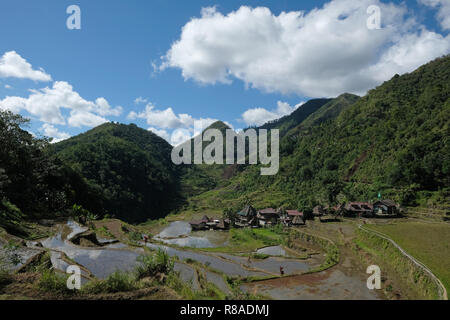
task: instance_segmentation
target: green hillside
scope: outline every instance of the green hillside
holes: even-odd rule
[[[334,99],[312,99],[289,115],[259,127],[267,129],[281,129],[280,158],[280,170],[276,176],[261,176],[258,165],[174,165],[171,160],[172,146],[163,139],[148,131],[133,125],[106,123],[85,133],[50,146],[45,139],[36,139],[20,128],[26,121],[21,117],[5,112],[1,114],[0,124],[3,128],[0,143],[4,150],[11,150],[0,157],[0,192],[5,222],[8,216],[20,217],[20,212],[27,217],[40,217],[55,212],[62,212],[76,203],[101,216],[107,214],[132,222],[162,217],[171,212],[210,209],[218,210],[250,201],[256,206],[307,208],[319,204],[333,204],[353,200],[372,200],[379,193],[407,205],[448,205],[450,180],[449,120],[450,116],[450,55],[428,63],[410,74],[394,77],[362,97],[344,94]],[[224,133],[228,126],[220,121],[209,126]]]
[[[139,128],[133,124],[129,125],[106,123],[85,133],[56,144],[52,148],[56,156],[85,178],[89,186],[98,196],[97,203],[94,204],[95,211],[100,214],[110,214],[128,221],[142,221],[152,218],[162,217],[175,207],[180,198],[178,190],[178,175],[177,168],[173,165],[170,157],[172,146],[163,139],[149,131]]]
[[[259,129],[268,129],[266,130],[275,129],[280,129],[280,136],[282,136],[286,133],[291,129],[295,127],[302,122],[312,114],[328,103],[332,102],[334,99],[311,99],[302,105],[290,114],[278,119],[269,122],[259,127]]]
[[[339,103],[329,110],[320,109],[281,138],[280,172],[276,176],[262,177],[257,166],[251,166],[222,189],[212,191],[190,200],[198,206],[232,206],[249,199],[257,205],[285,205],[302,208],[310,207],[318,203],[332,204],[352,200],[366,200],[375,199],[379,191],[385,197],[390,197],[406,205],[444,203],[449,200],[450,154],[449,138],[450,100],[450,55],[436,60],[409,74],[394,77],[358,100],[353,96],[341,96],[340,99],[349,99],[353,102],[342,108]]]

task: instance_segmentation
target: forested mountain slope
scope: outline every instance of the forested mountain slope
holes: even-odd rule
[[[385,197],[391,197],[406,205],[431,198],[438,202],[448,201],[450,181],[450,130],[450,55],[428,63],[410,74],[394,77],[362,97],[352,104],[340,109],[336,116],[314,123],[314,119],[320,119],[320,109],[283,137],[281,143],[281,165],[279,175],[263,177],[256,166],[249,166],[245,172],[235,177],[228,187],[210,193],[211,202],[206,194],[202,198],[211,205],[217,203],[222,206],[249,199],[264,205],[286,205],[298,207],[309,207],[319,203],[332,204],[350,200],[374,200],[379,192]],[[218,195],[227,201],[217,201]]]
[[[179,199],[178,184],[178,172],[171,160],[171,154],[172,146],[163,139],[149,131],[139,128],[133,124],[129,125],[106,123],[85,133],[56,144],[52,147],[56,156],[85,178],[92,190],[99,195],[98,213],[114,215],[128,221],[142,221],[152,218],[162,217],[174,208]]]

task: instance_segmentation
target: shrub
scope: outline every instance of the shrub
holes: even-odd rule
[[[166,253],[159,248],[156,253],[152,255],[142,255],[137,258],[137,260],[140,264],[136,268],[136,275],[137,279],[140,279],[151,276],[155,276],[156,274],[161,273],[169,274],[173,272],[174,262],[172,258]]]
[[[88,294],[111,293],[123,292],[130,291],[137,289],[138,285],[133,275],[125,272],[117,271],[110,275],[104,280],[95,280],[88,283],[82,288],[82,292]]]
[[[129,238],[132,242],[133,241],[137,242],[142,240],[142,234],[138,232],[132,231],[133,232],[129,232]]]
[[[266,259],[270,256],[269,255],[260,253],[253,253],[251,256],[255,259],[259,259],[261,260]]]
[[[84,208],[80,205],[74,204],[72,208],[72,211],[74,216],[74,218],[75,216],[80,223],[80,218],[89,221],[93,221],[98,219],[98,216],[92,213],[88,210]]]
[[[37,285],[40,290],[47,292],[65,294],[70,294],[75,292],[67,288],[67,282],[68,276],[57,274],[51,270],[47,270],[42,273]]]

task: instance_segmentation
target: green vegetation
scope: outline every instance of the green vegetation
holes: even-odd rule
[[[443,283],[447,290],[450,291],[450,225],[442,223],[406,222],[386,225],[366,225],[366,227],[380,232],[387,235],[405,250],[427,266]]]
[[[293,242],[298,239],[309,244],[314,246],[318,246],[324,250],[326,254],[326,258],[324,262],[317,268],[309,271],[311,273],[325,270],[330,268],[339,263],[340,257],[340,253],[339,249],[334,242],[329,239],[324,238],[320,236],[311,234],[300,230],[292,229],[289,234],[288,245],[291,248]]]
[[[57,294],[67,295],[71,295],[75,293],[74,291],[67,288],[67,280],[69,276],[67,275],[57,273],[52,270],[45,270],[41,275],[39,280],[37,284],[38,289],[42,291]]]
[[[213,252],[229,252],[233,253],[242,252],[250,252],[262,247],[275,245],[284,244],[286,240],[286,235],[282,232],[277,232],[278,228],[260,228],[256,229],[246,228],[231,228],[229,231],[229,243],[226,247],[208,248],[203,248],[198,250]]]
[[[94,280],[88,283],[82,287],[81,293],[86,294],[114,293],[121,292],[126,292],[130,291],[137,290],[139,287],[138,283],[133,275],[129,273],[117,271],[110,275],[104,280]]]
[[[265,207],[299,209],[307,212],[317,204],[332,205],[345,202],[374,200],[380,192],[383,198],[391,198],[405,206],[419,208],[411,211],[420,217],[427,206],[435,206],[437,219],[447,219],[450,194],[450,55],[436,60],[411,73],[394,77],[362,97],[344,94],[334,99],[313,99],[287,116],[263,125],[261,129],[280,129],[280,170],[276,176],[260,176],[260,166],[240,165],[209,165],[175,166],[170,157],[172,148],[166,141],[150,132],[133,125],[106,123],[83,134],[53,145],[45,138],[36,138],[25,130],[28,120],[7,111],[0,111],[0,149],[9,151],[0,153],[0,229],[24,239],[40,238],[43,230],[32,226],[32,221],[72,216],[83,222],[105,218],[116,217],[128,222],[147,222],[140,226],[121,225],[120,229],[133,244],[141,240],[142,232],[169,223],[177,212],[187,218],[201,213],[220,214],[231,219],[248,202],[259,208]],[[390,236],[409,252],[430,267],[449,289],[450,284],[449,233],[447,224],[405,224],[369,226]],[[135,275],[116,273],[107,279],[92,282],[85,290],[110,293],[140,288],[139,281],[146,278],[172,288],[183,297],[222,297],[220,290],[204,281],[201,293],[194,293],[173,270],[173,261],[162,251],[152,255],[142,256]],[[260,247],[283,244],[289,247],[296,238],[322,248],[327,252],[326,261],[315,271],[329,268],[339,262],[340,254],[335,244],[326,239],[299,231],[284,232],[282,225],[271,228],[251,229],[231,229],[229,245],[225,248],[200,249],[206,251],[239,252],[249,253]],[[417,297],[434,298],[436,291],[433,282],[421,271],[414,267],[388,243],[370,235],[359,233],[356,246],[390,268],[415,290]],[[67,294],[64,277],[49,271],[44,271],[38,283],[39,290]],[[48,256],[36,262],[36,272],[47,268]],[[209,127],[223,132],[229,127],[220,120]],[[113,236],[105,226],[95,231],[106,236]],[[1,271],[0,283],[6,283],[10,277]],[[11,242],[5,248],[15,252],[16,244]],[[265,255],[253,255],[262,259]],[[238,282],[232,280],[235,289]]]
[[[142,255],[137,258],[139,264],[136,268],[136,279],[142,279],[142,278],[155,276],[158,274],[169,274],[173,272],[174,264],[174,260],[167,255],[168,254],[163,251],[159,249],[156,253],[151,255]]]
[[[357,230],[357,238],[355,239],[356,251],[362,250],[371,255],[373,263],[376,263],[383,270],[392,276],[395,274],[396,279],[400,280],[408,286],[408,290],[404,292],[409,297],[416,299],[439,299],[439,289],[436,283],[429,274],[415,264],[408,258],[403,255],[392,243],[376,235],[363,230]]]
[[[224,183],[211,190],[189,199],[190,206],[183,208],[182,212],[192,209],[209,210],[242,205],[248,198],[255,207],[281,206],[305,210],[319,204],[333,204],[351,201],[376,200],[379,191],[384,198],[390,198],[404,205],[414,205],[423,203],[425,199],[434,199],[434,204],[448,205],[450,179],[450,145],[449,141],[450,97],[450,55],[430,63],[409,74],[397,76],[371,91],[364,97],[358,99],[350,95],[343,95],[327,103],[281,137],[280,148],[280,172],[274,176],[261,176],[259,166],[243,166],[240,173],[233,176]]]
[[[79,177],[57,159],[53,159],[48,155],[49,141],[45,139],[34,138],[31,134],[21,128],[26,126],[29,121],[18,115],[14,114],[8,111],[0,111],[0,148],[9,151],[0,153],[0,225],[9,232],[23,237],[27,234],[17,223],[22,219],[53,217],[73,203],[77,197],[77,188],[83,187],[83,183],[78,181]]]
[[[295,127],[306,119],[313,114],[332,101],[334,99],[312,99],[305,103],[300,107],[298,108],[292,113],[279,119],[274,120],[267,123],[259,127],[258,129],[268,129],[266,130],[275,129],[279,129],[282,136],[286,134],[289,130]]]
[[[62,160],[83,177],[96,196],[89,204],[84,206],[100,215],[108,214],[126,221],[141,222],[151,218],[162,217],[168,213],[179,200],[177,179],[178,173],[170,158],[171,147],[165,140],[146,130],[139,128],[135,125],[127,125],[107,123],[93,129],[85,133],[52,146],[52,150],[56,157]]]

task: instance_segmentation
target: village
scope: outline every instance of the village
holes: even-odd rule
[[[274,226],[280,224],[286,227],[305,225],[305,221],[317,218],[322,222],[331,221],[336,221],[339,217],[362,218],[380,218],[395,217],[399,215],[400,211],[400,206],[392,200],[386,199],[373,202],[351,202],[334,206],[325,206],[317,205],[311,210],[300,211],[292,209],[277,208],[279,209],[268,208],[257,210],[250,204],[237,213],[233,212],[222,219],[213,219],[205,215],[199,220],[193,220],[189,222],[193,230],[225,230],[231,227],[243,228],[244,227],[251,227],[255,228],[260,227]]]

